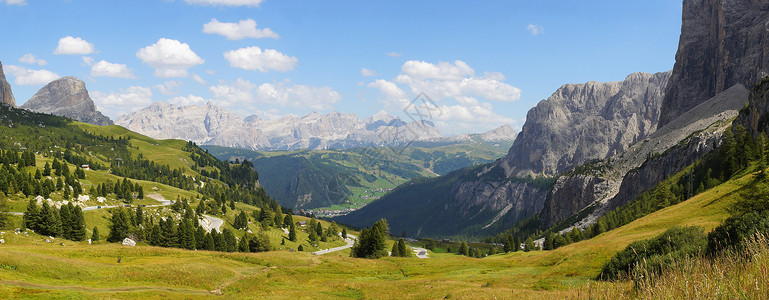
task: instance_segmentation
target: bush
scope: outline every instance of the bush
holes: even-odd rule
[[[763,211],[756,211],[750,212],[737,216],[733,216],[729,218],[721,225],[715,228],[708,236],[708,254],[717,254],[726,250],[743,251],[747,241],[755,234],[759,233],[764,235],[769,234],[769,211]]]
[[[597,278],[605,280],[614,280],[629,274],[637,267],[645,268],[650,273],[656,273],[671,266],[676,261],[690,257],[703,250],[707,245],[707,240],[702,228],[698,227],[678,227],[677,226],[669,229],[663,233],[651,239],[634,242],[623,250],[614,255],[610,261],[604,266],[601,273]]]

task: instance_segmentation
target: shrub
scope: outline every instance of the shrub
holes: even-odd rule
[[[723,224],[715,228],[708,236],[708,254],[716,254],[728,250],[740,251],[744,250],[747,241],[755,234],[769,234],[769,211],[755,211],[746,213],[728,218]]]
[[[678,227],[676,226],[651,239],[634,242],[623,250],[614,255],[610,261],[604,266],[601,273],[597,278],[605,280],[614,280],[627,275],[636,268],[641,267],[646,269],[650,273],[656,273],[670,266],[676,261],[690,257],[703,250],[707,245],[707,240],[702,228],[698,227]]]

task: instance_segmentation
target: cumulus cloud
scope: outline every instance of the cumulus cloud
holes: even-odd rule
[[[123,64],[111,63],[104,60],[100,60],[100,61],[94,64],[91,69],[91,76],[99,77],[102,76],[106,77],[127,78],[135,78],[131,70],[128,69],[127,65]]]
[[[129,88],[121,89],[117,92],[111,91],[107,93],[96,91],[89,92],[90,95],[94,102],[99,108],[100,111],[111,117],[116,117],[118,114],[132,112],[148,106],[152,103],[152,92],[150,88],[139,86],[130,86]]]
[[[366,68],[361,68],[360,72],[362,76],[374,76],[377,74],[372,70],[370,70]]]
[[[247,70],[258,70],[262,72],[266,72],[272,70],[284,72],[286,71],[293,70],[298,61],[297,57],[292,57],[284,54],[273,49],[266,49],[263,51],[260,47],[252,46],[254,47],[242,48],[229,51],[224,53],[224,57],[230,62],[230,66]]]
[[[305,108],[310,108],[316,110],[324,110],[332,108],[333,104],[341,100],[341,96],[336,91],[329,87],[317,87],[295,84],[289,81],[285,81],[276,83],[266,83],[257,85],[239,77],[235,82],[229,84],[223,83],[209,88],[215,99],[219,100],[223,106],[236,107],[242,107],[246,106],[253,111],[265,104],[274,105],[282,107]]]
[[[527,27],[527,29],[531,34],[536,36],[537,35],[544,33],[544,29],[542,26],[534,24],[529,24]]]
[[[192,74],[191,76],[193,80],[194,80],[200,84],[203,85],[207,84],[206,83],[206,81],[200,76],[196,74]]]
[[[55,80],[61,77],[57,74],[48,70],[40,69],[42,70],[31,70],[20,66],[10,65],[3,66],[4,72],[13,75],[15,78],[14,83],[20,85],[42,85],[47,84],[54,80]]]
[[[170,80],[172,81],[167,81],[161,84],[160,84],[153,86],[154,88],[164,95],[176,95],[180,93],[181,92],[180,87],[184,84],[180,81]]]
[[[79,37],[66,36],[62,38],[58,41],[58,46],[52,53],[62,55],[60,54],[73,55],[85,55],[93,53],[95,49],[94,45]]]
[[[441,132],[452,133],[478,132],[488,130],[503,124],[511,124],[516,121],[494,112],[492,104],[484,101],[494,101],[507,102],[519,100],[521,90],[504,82],[505,78],[503,74],[496,72],[487,72],[482,75],[478,76],[473,68],[463,61],[432,63],[412,60],[404,63],[401,68],[401,73],[392,81],[381,79],[371,82],[367,86],[378,90],[381,95],[380,100],[389,110],[402,110],[409,115],[409,109],[417,109],[424,112],[429,111],[429,118],[437,125]]]
[[[156,43],[141,49],[137,51],[136,56],[141,60],[155,69],[154,73],[156,77],[164,78],[179,77],[189,77],[188,68],[204,63],[204,60],[191,50],[188,44],[179,42],[178,40],[160,38]]]
[[[280,36],[269,28],[259,29],[256,22],[252,19],[241,20],[237,23],[228,23],[220,22],[216,19],[212,19],[211,21],[203,26],[203,33],[223,35],[229,40],[240,40],[246,38],[252,38],[256,39],[265,38],[271,38],[276,39]]]
[[[207,100],[205,98],[193,95],[189,94],[191,95],[185,96],[180,96],[171,98],[165,101],[168,103],[178,106],[202,105],[207,104]]]
[[[36,64],[42,66],[47,64],[47,61],[37,58],[35,55],[31,54],[26,54],[20,58],[19,62],[30,64]]]
[[[216,5],[231,6],[245,6],[256,7],[260,5],[263,0],[185,0],[188,4],[203,5],[218,6]]]

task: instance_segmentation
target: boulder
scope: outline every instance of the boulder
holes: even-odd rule
[[[136,246],[136,242],[133,240],[129,238],[125,238],[122,243],[122,245],[126,246],[130,246],[132,247]]]

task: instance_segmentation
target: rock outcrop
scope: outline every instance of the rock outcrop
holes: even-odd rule
[[[516,177],[535,176],[553,176],[571,169],[592,160],[604,159],[622,152],[634,143],[641,140],[656,130],[664,88],[667,83],[670,72],[653,74],[641,73],[630,74],[624,81],[603,83],[593,82],[582,84],[568,84],[561,87],[547,100],[542,101],[528,112],[526,122],[508,154],[500,163],[508,176]]]
[[[683,6],[682,29],[675,64],[667,89],[660,116],[660,125],[665,125],[679,115],[735,84],[741,84],[749,88],[769,74],[769,0],[685,0]]]
[[[42,88],[31,98],[25,103],[21,107],[35,112],[51,114],[71,118],[75,120],[101,126],[114,124],[111,120],[100,112],[96,110],[94,103],[90,97],[83,81],[75,77],[63,77],[51,82]]]
[[[0,63],[0,104],[8,105],[16,108],[16,103],[12,91],[10,83],[6,79],[3,69],[1,61]]]

